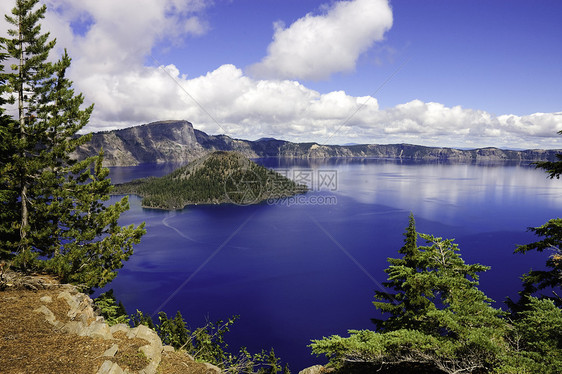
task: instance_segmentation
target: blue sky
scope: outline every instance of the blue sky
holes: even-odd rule
[[[316,141],[322,143],[409,143],[455,147],[562,148],[562,137],[556,134],[562,127],[562,2],[551,0],[344,0],[119,0],[77,1],[67,0],[44,0],[50,9],[44,25],[57,39],[58,48],[66,47],[73,58],[71,75],[76,87],[96,108],[88,129],[94,131],[120,128],[166,119],[185,119],[203,131],[249,139],[271,136],[294,141]],[[5,14],[12,5],[3,3],[0,8]]]
[[[394,18],[393,27],[385,34],[385,38],[359,58],[355,71],[350,73],[335,73],[330,78],[319,81],[301,80],[307,87],[323,92],[342,90],[351,95],[360,96],[370,95],[403,63],[408,62],[376,96],[382,108],[389,107],[416,99],[439,102],[449,106],[460,105],[464,107],[489,111],[498,115],[506,113],[522,115],[538,112],[553,112],[562,110],[562,1],[480,0],[396,0],[390,2]],[[205,36],[188,39],[181,47],[166,53],[155,48],[155,54],[161,63],[174,63],[181,71],[193,76],[199,76],[226,63],[245,68],[263,57],[272,38],[273,23],[280,20],[289,25],[307,13],[318,13],[322,6],[333,2],[309,0],[243,0],[218,2],[205,14],[211,28]],[[184,58],[194,52],[201,58]]]

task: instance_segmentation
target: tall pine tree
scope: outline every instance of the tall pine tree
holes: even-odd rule
[[[420,283],[407,282],[408,278],[415,273],[424,269],[427,265],[423,260],[422,255],[417,245],[417,234],[414,216],[410,212],[409,223],[404,234],[404,245],[397,251],[404,257],[387,259],[390,265],[385,271],[388,275],[388,281],[382,283],[388,290],[393,289],[395,293],[384,291],[376,291],[373,305],[384,313],[391,315],[386,319],[372,319],[379,331],[390,331],[402,328],[419,328],[421,323],[420,318],[432,303],[424,295],[424,285]]]
[[[12,227],[17,218],[17,213],[14,208],[16,199],[16,193],[10,187],[10,170],[13,166],[9,163],[13,154],[13,145],[11,141],[12,125],[12,120],[6,113],[5,107],[7,103],[6,96],[7,91],[6,78],[4,74],[4,65],[7,58],[6,53],[0,52],[0,239],[1,243],[10,242],[10,238],[13,240],[16,236]],[[0,244],[0,257],[5,257],[11,252],[6,246]]]
[[[377,332],[366,330],[358,331],[350,330],[350,337],[344,338],[337,336],[312,341],[312,353],[325,354],[337,365],[353,362],[359,362],[369,365],[371,369],[408,370],[412,372],[422,371],[454,373],[467,372],[489,372],[501,359],[506,347],[504,339],[507,327],[502,311],[491,306],[491,301],[478,287],[478,273],[489,268],[479,264],[466,264],[459,255],[457,246],[452,240],[435,237],[431,235],[417,233],[414,218],[410,215],[409,224],[406,230],[404,244],[399,251],[402,257],[388,259],[390,265],[385,271],[389,277],[384,284],[390,291],[376,293],[374,306],[390,316],[385,320],[374,320],[378,328]],[[425,246],[417,246],[418,235],[427,242]]]
[[[70,155],[79,146],[90,140],[91,136],[76,135],[88,122],[94,106],[81,110],[84,99],[81,94],[76,95],[66,74],[71,62],[66,50],[58,62],[50,62],[49,57],[55,46],[55,40],[50,40],[49,33],[41,33],[40,20],[44,18],[46,6],[38,6],[39,0],[17,0],[11,15],[6,15],[6,20],[11,26],[8,36],[0,39],[0,46],[12,63],[10,70],[2,73],[3,89],[11,93],[9,102],[17,108],[17,114],[2,125],[3,142],[9,143],[9,152],[3,152],[0,166],[2,191],[5,197],[0,215],[4,219],[0,247],[6,248],[13,265],[23,269],[42,268],[55,273],[64,280],[83,284],[90,288],[103,286],[113,279],[124,261],[129,258],[144,232],[144,225],[121,227],[117,224],[119,216],[129,208],[126,197],[112,206],[105,204],[112,187],[108,178],[108,170],[102,167],[103,153],[79,162],[72,159]]]

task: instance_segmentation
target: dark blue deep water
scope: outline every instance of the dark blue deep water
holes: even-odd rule
[[[401,245],[410,210],[415,215],[418,231],[455,239],[466,262],[477,262],[491,266],[491,270],[481,276],[481,289],[501,307],[506,296],[515,297],[520,287],[519,277],[530,268],[543,268],[547,254],[513,255],[516,245],[531,242],[535,237],[525,230],[558,216],[562,205],[562,182],[547,179],[545,173],[525,165],[507,164],[470,165],[466,164],[413,163],[377,160],[334,160],[310,163],[306,161],[269,159],[260,162],[301,181],[308,181],[313,190],[299,202],[289,201],[249,206],[197,206],[174,212],[142,209],[138,197],[131,196],[131,208],[121,219],[122,224],[146,222],[147,233],[133,255],[110,286],[131,313],[138,309],[150,314],[162,309],[172,317],[179,308],[191,327],[235,315],[241,316],[227,336],[232,350],[245,345],[251,351],[273,348],[295,373],[311,364],[324,363],[324,358],[312,357],[307,346],[312,339],[335,334],[345,334],[348,329],[373,328],[369,319],[378,315],[371,303],[373,293],[386,278],[384,272],[387,257],[395,257]],[[111,178],[117,183],[149,175],[163,175],[173,170],[174,165],[145,165],[131,168],[111,168]]]

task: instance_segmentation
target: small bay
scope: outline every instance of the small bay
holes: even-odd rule
[[[244,345],[251,351],[273,348],[294,372],[324,360],[311,356],[307,344],[313,339],[334,334],[345,334],[348,329],[374,328],[369,319],[379,315],[371,303],[374,293],[386,279],[387,257],[397,257],[410,211],[414,213],[419,232],[455,239],[466,262],[488,265],[493,268],[481,276],[481,289],[501,307],[506,296],[516,297],[520,284],[519,277],[531,268],[543,268],[548,253],[512,254],[517,245],[534,241],[534,236],[525,230],[530,226],[537,226],[559,215],[562,204],[562,182],[547,179],[545,173],[531,166],[514,163],[457,164],[368,159],[301,160],[297,159],[264,159],[257,162],[310,186],[312,191],[296,200],[288,199],[248,206],[225,205],[189,207],[180,211],[143,210],[138,197],[130,196],[131,209],[121,217],[121,224],[146,222],[147,233],[133,255],[110,286],[131,314],[137,309],[150,314],[162,310],[173,316],[178,309],[192,328],[237,314],[241,316],[226,337],[233,351]],[[179,165],[146,165],[111,168],[112,182],[120,183],[147,176],[160,176],[170,172]]]

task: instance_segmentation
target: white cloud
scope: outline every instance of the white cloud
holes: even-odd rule
[[[353,70],[360,55],[371,47],[375,41],[382,40],[385,32],[392,26],[393,18],[392,11],[387,0],[354,0],[336,2],[325,14],[319,15],[308,14],[286,28],[279,22],[274,25],[275,31],[273,41],[268,48],[268,55],[260,62],[249,67],[250,74],[259,78],[321,79],[329,77],[332,73],[343,72],[348,72]]]
[[[196,16],[205,6],[203,0],[161,0],[86,0],[78,2],[71,0],[45,0],[49,10],[46,25],[59,39],[59,46],[63,45],[71,48],[76,63],[73,69],[80,69],[80,73],[84,75],[101,72],[107,73],[120,72],[125,68],[141,66],[157,42],[165,40],[172,43],[179,43],[187,34],[200,35],[206,31],[207,25]],[[84,19],[89,20],[89,25],[82,36],[73,34],[70,30],[69,24]],[[61,20],[64,25],[62,30]]]
[[[417,100],[381,110],[375,97],[354,97],[340,91],[323,94],[290,80],[256,80],[244,75],[242,70],[232,65],[224,65],[204,76],[190,79],[181,76],[177,68],[172,66],[142,69],[143,74],[131,72],[120,80],[120,87],[112,87],[112,82],[92,77],[96,83],[106,85],[100,92],[112,92],[112,94],[98,97],[98,106],[104,107],[99,129],[118,127],[171,118],[188,119],[198,128],[209,133],[225,133],[233,137],[256,139],[266,135],[294,141],[381,143],[405,142],[428,145],[469,147],[474,146],[527,147],[561,147],[562,143],[554,133],[562,129],[562,113],[538,113],[526,116],[505,115],[497,116],[481,110],[466,109],[459,106],[449,107],[433,102],[426,103]],[[193,101],[184,90],[198,101]],[[168,76],[164,69],[174,78]]]
[[[224,133],[233,137],[252,139],[269,136],[296,141],[311,141],[335,143],[399,143],[404,142],[427,145],[472,147],[491,146],[526,148],[562,147],[562,137],[555,134],[562,129],[562,113],[536,113],[525,116],[505,115],[498,116],[484,111],[415,100],[390,108],[380,109],[376,97],[354,97],[343,91],[323,93],[313,90],[294,80],[256,79],[245,75],[239,67],[226,64],[202,76],[189,79],[173,65],[158,67],[145,66],[145,61],[153,48],[163,41],[172,44],[191,34],[200,35],[207,27],[200,17],[206,2],[171,0],[164,1],[108,0],[87,0],[79,2],[67,0],[48,0],[59,5],[56,11],[50,11],[44,27],[57,37],[59,47],[68,46],[73,62],[70,73],[78,92],[82,92],[88,101],[97,103],[88,130],[94,131],[115,129],[165,119],[187,119],[197,128],[212,134]],[[86,21],[81,34],[73,34],[70,24],[79,20]],[[0,4],[0,10],[5,13],[9,11],[5,2]],[[337,5],[330,9],[325,17],[335,14]]]

